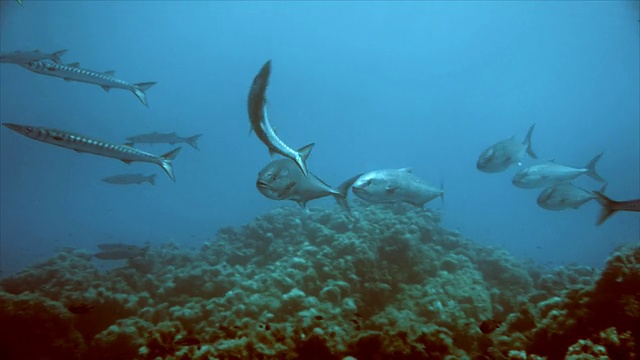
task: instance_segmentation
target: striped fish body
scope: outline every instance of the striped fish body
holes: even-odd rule
[[[182,147],[179,147],[161,156],[151,154],[127,145],[115,144],[60,130],[42,127],[29,126],[7,123],[3,123],[3,125],[29,138],[68,149],[75,150],[76,152],[87,153],[118,159],[126,163],[137,162],[144,162],[156,164],[162,167],[169,177],[175,181],[173,170],[171,162],[175,157]]]
[[[248,97],[248,113],[252,130],[256,133],[256,135],[268,148],[270,154],[276,153],[291,159],[295,162],[305,176],[309,176],[306,164],[306,158],[308,157],[313,146],[313,143],[304,147],[309,152],[302,153],[293,149],[286,144],[279,138],[270,124],[267,113],[266,104],[266,91],[270,74],[271,62],[269,59],[263,66],[259,72],[254,78]]]
[[[47,61],[34,61],[19,65],[35,73],[61,78],[68,81],[82,82],[97,85],[108,91],[112,88],[117,88],[131,91],[143,104],[148,107],[145,91],[157,83],[153,82],[139,83],[135,84],[116,78],[114,71],[99,72],[79,67],[79,63],[67,64],[59,64]]]

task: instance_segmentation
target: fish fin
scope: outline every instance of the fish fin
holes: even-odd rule
[[[148,176],[146,180],[152,185],[155,185],[155,181],[157,174],[153,174],[149,176]]]
[[[296,202],[299,206],[305,213],[310,214],[310,212],[306,204],[308,203],[305,201],[296,201]]]
[[[109,92],[110,88],[109,86],[101,86],[101,87],[105,92]]]
[[[602,194],[604,194],[608,185],[608,181],[607,183],[606,181],[600,189],[599,192]]]
[[[160,164],[159,164],[171,179],[175,182],[175,178],[172,164],[172,160],[174,160],[177,155],[182,148],[183,147],[179,147],[166,153],[160,157]]]
[[[197,142],[197,140],[204,134],[197,134],[187,138],[186,141],[189,145],[195,149],[199,150],[199,148]]]
[[[101,74],[108,76],[115,76],[115,71],[113,70],[108,70],[110,71],[105,71]]]
[[[66,66],[72,67],[76,67],[76,68],[80,66],[80,63],[78,62],[73,62],[75,63],[66,64]]]
[[[53,61],[57,63],[58,64],[62,64],[60,57],[61,56],[67,52],[67,51],[65,48],[64,50],[60,50],[53,53],[51,57]]]
[[[299,149],[298,148],[298,153],[299,153],[303,161],[306,161],[310,154],[315,144],[316,143],[311,143],[309,144],[308,144]]]
[[[603,223],[612,215],[618,211],[614,207],[617,202],[610,199],[600,192],[594,191],[593,193],[600,204],[602,209],[599,217],[596,223],[597,227]]]
[[[406,168],[401,168],[397,170],[399,171],[408,173],[412,173],[413,172],[413,168],[411,167],[404,167]]]
[[[531,141],[532,134],[537,123],[533,123],[530,127],[523,143],[525,146],[526,144],[526,150],[529,155],[530,156],[535,159],[537,159],[537,155],[534,152],[532,148]]]
[[[355,182],[359,178],[364,174],[361,173],[348,179],[341,184],[338,188],[338,194],[333,194],[333,196],[340,207],[345,211],[351,216],[352,215],[347,199],[349,189]]]
[[[296,164],[300,169],[305,177],[309,176],[308,175],[308,170],[306,164],[306,160],[309,156],[312,150],[315,143],[311,143],[309,144],[304,146],[297,151],[294,158],[291,160],[294,160]]]
[[[134,147],[135,143],[133,142],[126,142],[125,145],[130,147]]]
[[[134,84],[133,88],[131,90],[138,98],[142,103],[144,105],[148,108],[148,104],[145,91],[149,89],[151,87],[157,83],[155,82],[146,82],[144,83],[140,83]]]
[[[595,167],[597,163],[603,154],[602,152],[597,155],[591,160],[589,162],[585,167],[586,171],[587,169],[586,175],[590,177],[599,182],[604,183],[606,182],[596,171]]]
[[[121,159],[120,159],[121,161],[127,164],[131,164],[132,162],[131,160]]]

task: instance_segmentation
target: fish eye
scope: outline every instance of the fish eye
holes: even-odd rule
[[[27,133],[31,133],[33,130],[33,128],[29,126],[25,127],[26,134]]]

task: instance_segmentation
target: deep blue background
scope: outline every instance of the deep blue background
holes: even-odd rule
[[[538,123],[532,143],[541,160],[552,159],[579,167],[600,151],[606,151],[597,169],[609,182],[608,195],[619,200],[640,196],[639,154],[640,122],[640,16],[638,2],[430,2],[426,3],[178,2],[75,2],[26,0],[23,8],[13,1],[2,1],[0,16],[0,51],[70,49],[63,59],[97,71],[115,70],[118,77],[131,82],[158,81],[148,92],[149,110],[127,91],[104,92],[100,87],[38,75],[11,64],[0,65],[0,121],[54,127],[116,142],[130,135],[155,131],[175,131],[184,136],[202,132],[199,152],[186,146],[175,161],[176,184],[155,165],[136,163],[128,166],[116,160],[70,151],[31,140],[1,127],[1,268],[5,276],[51,254],[59,245],[95,249],[95,243],[110,241],[163,243],[172,240],[193,248],[213,237],[219,227],[244,224],[270,209],[285,205],[262,197],[255,188],[256,173],[270,160],[264,145],[248,133],[246,97],[253,77],[268,58],[274,63],[268,95],[270,116],[282,139],[293,147],[317,142],[308,164],[313,172],[334,186],[358,172],[390,167],[413,167],[415,173],[436,185],[444,181],[447,199],[427,206],[443,209],[445,226],[481,243],[504,247],[518,256],[552,264],[574,262],[600,267],[610,250],[622,243],[640,240],[640,217],[633,213],[617,214],[601,227],[594,226],[599,206],[593,202],[576,211],[550,212],[536,206],[537,190],[520,190],[510,183],[516,168],[500,174],[482,174],[474,168],[478,154],[492,143],[514,135],[521,140],[532,122]],[[158,173],[157,185],[119,187],[100,182],[102,177],[129,172]],[[580,178],[577,184],[591,190],[600,187],[595,181]],[[331,198],[310,203],[311,207],[334,206]],[[143,149],[162,154],[172,147],[157,145]],[[528,157],[524,165],[536,163]]]

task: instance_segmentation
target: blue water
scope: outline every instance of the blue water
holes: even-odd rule
[[[0,121],[63,129],[116,143],[128,136],[155,131],[174,132],[184,136],[202,133],[199,152],[186,145],[175,161],[175,184],[155,164],[128,164],[36,142],[2,127],[0,136],[1,244],[1,276],[8,276],[66,246],[96,250],[95,244],[103,242],[160,243],[174,241],[185,247],[198,247],[221,227],[244,224],[270,209],[296,204],[265,199],[255,188],[256,175],[270,160],[265,146],[249,133],[246,98],[253,77],[267,59],[273,59],[268,112],[282,139],[294,148],[315,141],[316,145],[308,163],[311,171],[333,186],[357,173],[383,168],[412,167],[415,174],[437,185],[443,182],[446,192],[444,204],[437,199],[427,207],[443,210],[444,226],[480,243],[504,248],[517,256],[553,266],[573,262],[599,267],[615,246],[640,240],[640,218],[637,213],[618,213],[600,227],[594,227],[599,209],[594,201],[575,211],[551,212],[539,208],[535,201],[539,190],[521,190],[510,183],[516,167],[499,174],[480,173],[474,166],[478,155],[491,144],[513,135],[522,140],[534,121],[533,147],[541,160],[550,159],[580,167],[600,151],[605,152],[597,171],[610,182],[606,193],[616,200],[640,197],[640,12],[638,2],[459,2],[398,3],[376,2],[337,3],[249,2],[78,2],[26,0],[22,8],[14,1],[0,2],[0,51],[69,49],[62,61],[100,71],[115,70],[118,77],[131,82],[158,81],[147,93],[150,109],[145,108],[130,92],[115,89],[106,94],[100,87],[34,74],[14,64],[0,65]],[[157,185],[112,186],[99,180],[105,176],[137,172],[158,174]],[[141,146],[144,150],[160,154],[173,148],[169,145]],[[587,177],[575,183],[589,190],[601,186]],[[311,202],[309,207],[334,207],[332,198]],[[537,162],[527,157],[524,166]]]

